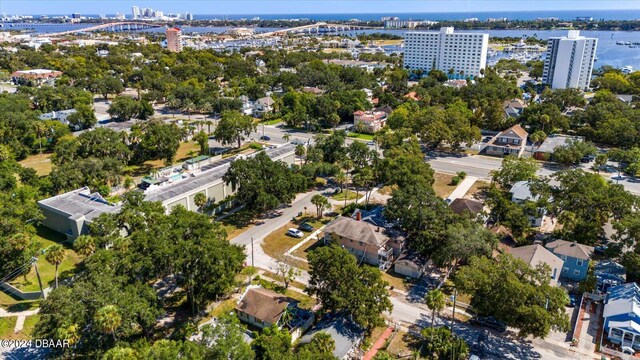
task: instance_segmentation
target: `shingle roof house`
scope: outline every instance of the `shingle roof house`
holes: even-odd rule
[[[578,243],[574,241],[559,240],[555,240],[546,244],[546,248],[552,252],[557,256],[564,260],[564,264],[561,276],[563,278],[574,281],[581,281],[586,278],[589,266],[591,255],[593,254],[594,248],[590,246]]]
[[[278,323],[286,308],[290,306],[293,301],[283,295],[264,288],[257,287],[248,289],[237,305],[236,312],[241,320],[247,322],[260,328],[265,328]]]
[[[536,267],[539,263],[546,264],[550,267],[550,284],[556,286],[563,265],[563,261],[541,245],[535,244],[526,246],[511,248],[507,251],[514,257],[520,259],[532,267]]]

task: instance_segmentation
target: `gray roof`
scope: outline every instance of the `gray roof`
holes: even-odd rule
[[[559,240],[555,240],[546,244],[546,248],[558,255],[562,255],[579,259],[585,260],[589,260],[594,251],[594,247],[578,243],[574,241]]]
[[[542,246],[538,244],[533,245],[524,246],[509,249],[508,252],[514,257],[522,260],[531,266],[534,267],[541,263],[546,263],[552,268],[561,268],[564,261]]]
[[[536,150],[536,152],[549,153],[554,153],[556,148],[561,147],[568,146],[570,140],[579,141],[584,140],[580,137],[576,137],[568,136],[558,135],[556,136],[551,136],[545,139],[545,140]]]
[[[427,262],[423,257],[414,252],[405,252],[399,256],[395,263],[414,268],[419,269],[423,269]]]
[[[305,335],[300,339],[300,343],[303,344],[309,343],[315,334],[319,332],[323,332],[329,334],[334,341],[335,347],[333,354],[337,359],[344,359],[347,354],[355,347],[359,344],[364,335],[364,331],[356,326],[353,322],[348,320],[344,315],[333,315],[335,316],[326,317],[314,327]]]
[[[110,213],[120,211],[120,206],[112,206],[97,193],[91,193],[88,187],[79,189],[62,194],[53,197],[38,201],[39,206],[52,209],[65,214],[70,218],[76,218],[83,216],[89,221],[99,216],[104,213]]]
[[[175,183],[175,184],[163,186],[156,190],[151,192],[146,196],[145,200],[150,201],[160,201],[162,202],[179,197],[186,193],[202,188],[205,188],[222,180],[228,169],[231,162],[240,156],[235,156],[216,163],[210,164],[201,168],[202,172],[197,175]],[[267,149],[265,152],[270,158],[275,159],[294,152],[295,146],[291,144],[286,144],[279,147]]]
[[[477,215],[483,211],[484,205],[480,202],[468,199],[456,198],[450,205],[451,210],[455,213],[460,215],[467,212],[473,215]]]
[[[540,197],[539,195],[533,196],[530,190],[530,185],[528,181],[520,181],[515,183],[509,191],[512,195],[512,200],[522,200],[520,201],[526,200],[537,201]]]
[[[358,221],[351,218],[350,217],[340,216],[329,224],[325,229],[325,233],[334,234],[344,238],[356,241],[360,241],[376,247],[382,247],[387,243],[389,239],[384,228],[362,220]]]
[[[256,100],[256,103],[258,103],[265,106],[270,106],[274,104],[275,102],[272,98],[267,96]]]

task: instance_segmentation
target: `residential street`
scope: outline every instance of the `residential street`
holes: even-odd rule
[[[426,160],[436,172],[455,174],[460,171],[465,171],[468,175],[487,180],[491,178],[490,171],[499,169],[501,165],[502,159],[479,155],[464,156],[446,155],[441,155],[434,157],[427,157]],[[618,182],[624,186],[626,190],[634,194],[640,194],[640,179],[635,179],[624,176]],[[542,176],[548,176],[553,174],[566,168],[549,163],[545,163],[537,173]],[[591,172],[590,168],[592,164],[582,164],[575,167]],[[616,181],[612,176],[617,174],[600,173],[604,178]]]

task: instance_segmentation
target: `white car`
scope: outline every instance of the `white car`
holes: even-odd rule
[[[304,234],[301,230],[293,228],[288,229],[288,230],[286,234],[290,236],[298,238],[302,238],[304,235]]]

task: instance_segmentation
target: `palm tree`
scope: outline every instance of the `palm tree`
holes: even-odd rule
[[[58,268],[61,263],[66,259],[66,252],[63,246],[57,244],[50,247],[46,252],[45,257],[46,261],[51,264],[55,265],[55,283],[56,289],[58,286]]]
[[[282,138],[283,140],[288,142],[290,139],[290,134],[286,133],[282,136]]]
[[[322,215],[325,208],[329,208],[330,206],[329,202],[328,202],[327,198],[319,194],[317,194],[312,197],[311,202],[312,204],[316,206],[318,219],[322,218]]]
[[[180,100],[172,97],[172,98],[169,99],[167,103],[167,107],[172,110],[172,117],[174,117],[175,119],[176,110],[180,108]]]
[[[198,192],[194,197],[194,203],[201,211],[203,207],[207,202],[207,198],[205,194],[201,192]]]
[[[77,253],[86,257],[91,255],[95,252],[96,244],[94,238],[90,236],[86,235],[82,235],[76,239],[73,245],[74,249]]]
[[[213,108],[213,105],[209,102],[205,102],[200,105],[200,112],[204,113],[204,117],[205,123],[209,125],[210,127],[210,121],[207,121],[207,115],[212,112]],[[210,134],[210,129],[209,132]]]
[[[102,332],[106,334],[112,334],[114,341],[117,340],[115,335],[116,331],[121,324],[122,319],[119,313],[118,308],[114,305],[106,305],[98,310],[95,315],[94,320],[98,329]]]
[[[438,289],[430,291],[426,294],[425,299],[425,303],[428,309],[432,310],[431,329],[432,327],[431,336],[431,342],[433,339],[433,329],[435,318],[436,313],[440,313],[444,308],[446,304],[445,301],[445,296],[443,292]]]
[[[324,354],[330,354],[334,351],[335,347],[335,342],[328,333],[322,332],[318,332],[311,338],[311,344],[313,344],[314,348],[318,350]]]
[[[294,152],[296,156],[300,158],[301,165],[302,167],[302,157],[305,155],[306,151],[305,146],[301,144],[297,144],[299,145],[296,145],[295,150]]]
[[[40,122],[35,122],[34,124],[34,128],[35,132],[38,137],[39,149],[39,153],[42,154],[42,136],[46,130],[45,126]]]
[[[343,193],[344,191],[344,185],[347,181],[347,178],[344,172],[340,171],[339,172],[334,178],[334,179],[340,186],[340,192]],[[347,200],[346,194],[342,194],[344,195],[345,205],[346,208],[346,198]]]
[[[208,127],[208,129],[207,133],[210,134],[211,134],[211,125],[214,123],[210,120],[206,120],[205,123]]]
[[[189,122],[191,119],[191,114],[194,110],[195,109],[195,105],[192,100],[186,99],[182,104],[182,109],[186,112],[187,112]]]

